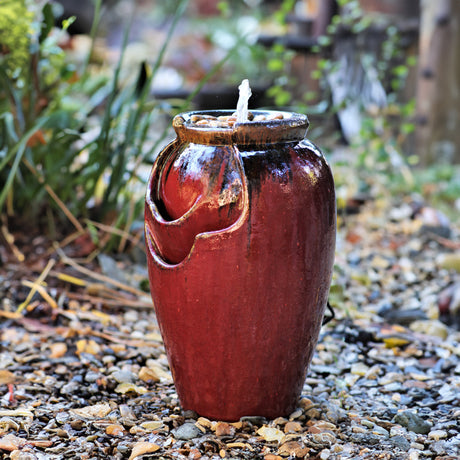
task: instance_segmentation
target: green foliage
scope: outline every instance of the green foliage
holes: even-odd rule
[[[0,64],[5,70],[9,78],[13,79],[17,82],[22,76],[22,71],[26,71],[29,58],[29,51],[31,42],[33,14],[27,8],[26,0],[3,0],[0,4]]]
[[[293,10],[295,6],[296,2],[296,0],[283,0],[279,8],[274,14],[274,18],[281,24],[285,24],[287,15],[291,13]]]
[[[164,111],[162,106],[148,99],[152,79],[160,64],[169,39],[187,3],[181,0],[166,41],[155,62],[142,64],[137,81],[125,84],[120,77],[128,33],[127,29],[121,56],[114,72],[90,68],[90,55],[79,73],[59,43],[72,19],[65,21],[61,29],[53,29],[54,17],[49,3],[36,15],[24,14],[24,9],[12,8],[9,21],[22,23],[27,17],[30,34],[27,48],[22,50],[19,59],[0,62],[0,80],[4,89],[0,96],[0,182],[5,184],[0,193],[0,208],[7,204],[9,214],[22,212],[27,220],[38,218],[44,209],[55,208],[61,216],[68,211],[78,219],[88,216],[90,209],[97,210],[98,220],[115,210],[119,217],[119,224],[133,214],[132,189],[139,178],[137,172],[143,161],[149,161],[157,144],[151,142],[149,128]],[[140,199],[134,205],[139,216],[142,205]],[[95,25],[99,20],[100,0],[96,9]],[[20,74],[21,80],[13,77]]]

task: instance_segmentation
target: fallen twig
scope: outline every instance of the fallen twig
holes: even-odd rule
[[[70,299],[85,301],[95,304],[102,304],[105,306],[115,307],[138,308],[142,309],[153,308],[153,304],[150,302],[146,302],[138,300],[131,300],[123,298],[119,300],[111,298],[99,297],[86,294],[82,294],[69,292],[70,293],[66,293],[67,297]]]
[[[127,292],[130,292],[137,296],[146,296],[145,292],[142,291],[126,284],[93,271],[84,267],[83,267],[70,258],[57,246],[55,248],[60,257],[62,262],[70,266],[76,270],[92,278],[117,287]]]
[[[49,294],[46,290],[43,285],[40,285],[36,283],[31,282],[27,280],[23,280],[21,283],[22,285],[35,289],[48,304],[53,308],[58,308],[58,306],[56,302]]]
[[[31,284],[31,289],[26,299],[19,305],[17,309],[17,313],[21,313],[27,306],[35,293],[41,288],[41,285],[46,278],[56,261],[54,259],[50,259],[42,272],[35,282]]]

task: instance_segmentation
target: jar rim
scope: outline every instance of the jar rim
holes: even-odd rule
[[[232,126],[210,126],[193,124],[191,120],[193,116],[211,116],[216,118],[222,116],[230,116],[234,114],[235,110],[209,110],[184,112],[175,116],[173,120],[173,127],[180,139],[198,143],[209,144],[260,144],[284,142],[304,139],[309,125],[308,117],[303,114],[278,110],[250,110],[254,117],[265,116],[264,120],[259,119],[236,123]],[[274,116],[283,116],[278,118]]]

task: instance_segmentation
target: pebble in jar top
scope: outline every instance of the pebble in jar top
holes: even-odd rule
[[[309,124],[307,117],[303,114],[279,111],[266,111],[260,110],[249,112],[248,121],[237,123],[235,112],[230,110],[216,111],[190,112],[176,116],[173,121],[173,126],[179,138],[190,142],[215,145],[232,144],[242,145],[255,144],[263,144],[301,140],[305,137]]]

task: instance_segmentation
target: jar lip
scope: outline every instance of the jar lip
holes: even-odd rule
[[[231,126],[214,126],[198,125],[191,122],[192,116],[210,116],[216,118],[222,116],[231,116],[236,112],[232,110],[208,110],[184,112],[175,116],[173,120],[173,126],[179,138],[188,138],[191,142],[200,141],[207,144],[220,144],[224,143],[249,144],[268,143],[299,140],[303,139],[309,126],[309,122],[306,115],[298,113],[279,110],[254,109],[249,111],[256,117],[265,116],[263,120],[258,119],[250,121],[235,123]]]

